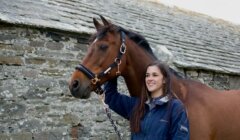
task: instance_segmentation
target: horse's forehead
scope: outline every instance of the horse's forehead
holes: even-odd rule
[[[95,39],[92,44],[98,43],[99,42],[103,42],[104,41],[105,42],[112,43],[120,41],[118,37],[118,36],[117,32],[108,32],[103,36],[97,36]]]

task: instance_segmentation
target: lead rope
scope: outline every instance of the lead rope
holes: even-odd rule
[[[110,122],[114,128],[115,131],[118,136],[119,140],[123,140],[122,136],[116,125],[113,120],[111,116],[111,111],[108,105],[104,103],[106,102],[104,102],[105,96],[105,91],[103,94],[99,95],[99,98],[103,105],[104,110]]]

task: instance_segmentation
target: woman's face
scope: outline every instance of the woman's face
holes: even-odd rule
[[[150,66],[147,68],[145,80],[148,91],[151,92],[151,96],[153,97],[154,96],[161,96],[163,93],[163,83],[165,83],[164,77],[163,76],[160,70],[157,66]]]

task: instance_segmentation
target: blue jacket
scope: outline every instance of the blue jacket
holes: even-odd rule
[[[131,140],[189,140],[189,124],[186,113],[185,109],[181,101],[177,99],[168,100],[167,96],[155,101],[154,107],[151,106],[149,101],[146,102],[146,112],[141,122],[141,131],[137,133],[131,132]],[[110,108],[123,117],[129,120],[132,113],[134,107],[139,100],[137,97],[132,97],[118,93],[117,88],[117,81],[112,81],[107,83],[104,88],[105,90],[105,103],[109,105]]]

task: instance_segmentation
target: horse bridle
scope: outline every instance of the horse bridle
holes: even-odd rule
[[[124,32],[122,30],[120,35],[121,39],[121,45],[117,56],[112,64],[105,70],[104,70],[98,74],[93,73],[93,72],[84,66],[85,65],[79,64],[78,67],[77,65],[75,69],[80,71],[82,72],[90,79],[92,84],[95,85],[96,85],[96,89],[94,91],[98,94],[100,95],[103,94],[103,90],[99,84],[99,83],[101,80],[101,78],[110,73],[110,72],[113,68],[117,66],[118,67],[117,70],[116,74],[117,76],[121,75],[121,73],[119,69],[120,67],[122,55],[125,54],[126,50],[125,40],[126,36]],[[98,38],[97,37],[93,43],[95,43],[96,42]]]

